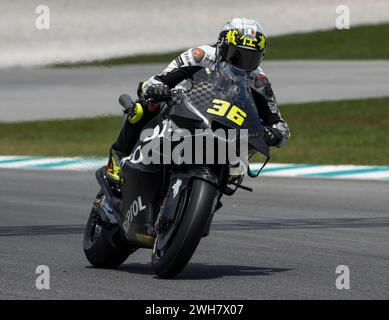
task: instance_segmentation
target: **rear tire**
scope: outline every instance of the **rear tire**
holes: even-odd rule
[[[189,261],[197,247],[202,237],[204,229],[211,214],[214,207],[214,203],[217,196],[217,187],[209,182],[195,178],[192,183],[192,187],[184,201],[186,202],[181,206],[182,214],[175,226],[174,232],[163,250],[157,250],[155,244],[152,255],[152,267],[154,272],[161,278],[171,278],[179,274]],[[156,243],[159,240],[157,235]]]
[[[94,209],[92,209],[85,229],[83,245],[85,255],[87,259],[94,267],[101,268],[115,268],[122,264],[132,252],[136,251],[136,248],[131,247],[122,234],[118,225],[109,225],[103,224],[100,218],[97,214]]]

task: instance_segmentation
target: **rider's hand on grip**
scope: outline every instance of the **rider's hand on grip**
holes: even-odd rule
[[[282,139],[282,135],[280,131],[275,128],[273,128],[269,126],[265,126],[266,138],[266,142],[268,146],[275,146],[279,144],[279,143]]]
[[[154,84],[148,87],[147,87],[143,95],[145,99],[154,101],[155,102],[163,101],[168,99],[172,96],[171,95],[170,87],[164,84]]]

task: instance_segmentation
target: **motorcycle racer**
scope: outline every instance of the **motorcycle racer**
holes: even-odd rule
[[[257,108],[259,119],[265,126],[267,136],[266,143],[270,146],[280,147],[289,140],[289,127],[282,117],[269,78],[263,71],[260,65],[265,54],[266,46],[266,38],[260,25],[255,20],[242,18],[234,18],[225,25],[220,33],[216,45],[212,46],[205,45],[189,49],[181,54],[174,60],[159,74],[153,76],[146,81],[139,84],[138,91],[139,100],[129,110],[127,119],[123,123],[119,136],[110,149],[110,155],[107,167],[107,177],[116,184],[119,180],[119,167],[121,158],[129,155],[144,125],[154,117],[159,110],[159,102],[169,97],[171,88],[190,89],[193,75],[203,69],[213,70],[216,62],[223,61],[232,65],[236,68],[247,72],[249,81],[248,86]]]

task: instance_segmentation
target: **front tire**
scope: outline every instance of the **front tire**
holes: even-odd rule
[[[103,223],[93,207],[86,226],[84,234],[83,246],[85,255],[88,261],[96,268],[115,268],[122,264],[132,252],[136,251],[136,248],[132,248],[122,234],[121,231],[117,225],[107,225]]]
[[[157,235],[152,255],[152,267],[154,272],[161,278],[171,278],[179,274],[189,261],[197,247],[202,237],[204,229],[214,208],[214,204],[217,198],[217,187],[209,182],[195,178],[192,183],[191,190],[186,190],[187,195],[181,195],[183,199],[179,207],[176,218],[179,221],[171,227],[174,228],[171,238],[163,249],[157,249],[157,243],[162,235]]]

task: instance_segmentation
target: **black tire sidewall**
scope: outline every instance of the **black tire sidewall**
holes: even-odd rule
[[[173,277],[179,273],[186,265],[189,261],[197,247],[202,237],[203,232],[213,208],[214,202],[217,197],[217,187],[209,182],[201,179],[193,178],[192,185],[188,201],[180,223],[176,227],[177,229],[173,239],[171,241],[169,247],[162,257],[157,257],[154,251],[152,254],[152,266],[155,273],[162,278],[168,278]]]
[[[117,231],[114,236],[114,247],[108,239],[108,234],[109,232],[106,227],[102,224],[102,230],[95,242],[91,242],[91,232],[93,215],[95,214],[94,209],[92,209],[87,224],[84,235],[83,247],[86,258],[94,267],[101,268],[115,268],[124,262],[128,257],[132,253],[137,249],[131,248],[128,242],[124,239],[120,233],[120,230],[117,226]]]

